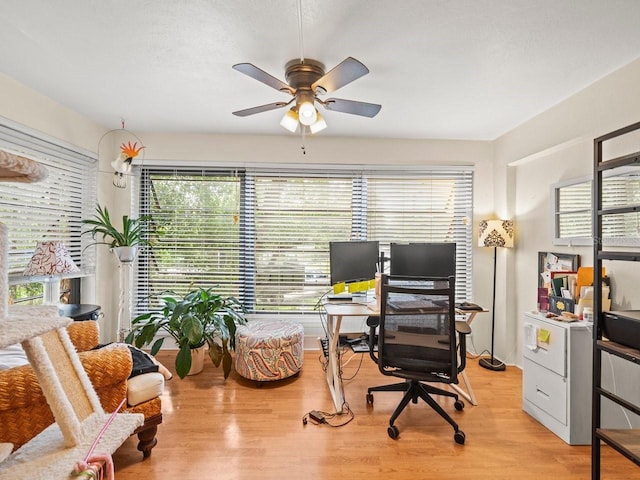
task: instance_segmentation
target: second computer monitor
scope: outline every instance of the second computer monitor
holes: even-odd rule
[[[423,277],[442,277],[455,276],[456,270],[456,243],[392,243],[390,247],[390,271],[391,275]]]
[[[374,278],[379,260],[379,241],[334,241],[330,243],[330,270],[331,284],[369,280]]]

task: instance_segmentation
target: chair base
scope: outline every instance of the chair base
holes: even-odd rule
[[[430,395],[441,395],[454,398],[456,411],[464,409],[464,403],[459,399],[458,394],[423,383],[417,380],[407,380],[405,382],[368,388],[367,401],[368,404],[373,404],[373,396],[371,392],[378,391],[404,391],[405,393],[401,401],[393,413],[389,421],[389,426],[388,433],[391,438],[396,439],[399,434],[397,427],[395,427],[394,422],[410,402],[417,403],[419,398],[422,399],[454,428],[454,438],[457,443],[463,444],[465,439],[464,433],[460,430],[458,425],[451,417]]]
[[[479,361],[479,365],[487,369],[495,371],[503,371],[506,369],[506,365],[502,362],[492,357],[493,358],[481,358]]]

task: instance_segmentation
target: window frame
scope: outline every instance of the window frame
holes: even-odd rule
[[[551,187],[551,200],[553,232],[553,244],[565,246],[589,246],[593,245],[593,175],[588,175],[555,183]],[[590,234],[582,236],[562,236],[560,225],[562,216],[575,214],[583,212],[587,213],[588,221],[590,225]],[[577,186],[575,185],[589,184],[589,198],[584,201],[589,208],[566,208],[560,211],[560,199],[562,189]],[[626,235],[614,236],[603,236],[602,243],[608,246],[636,246],[640,245],[640,239],[638,236]],[[603,172],[603,183],[602,188],[605,189],[607,185],[606,180],[615,179],[617,177],[625,178],[631,174],[638,174],[640,168],[631,166],[633,167],[621,167],[616,169]],[[620,230],[626,230],[623,226]],[[640,203],[637,208],[640,210]]]

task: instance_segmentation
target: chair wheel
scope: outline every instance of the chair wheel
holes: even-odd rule
[[[389,426],[387,431],[390,438],[395,440],[396,439],[398,438],[399,434],[399,429],[394,425],[390,425],[392,426]],[[464,439],[463,437],[463,441],[464,443]]]
[[[463,410],[465,405],[463,401],[459,400],[456,400],[454,404],[454,406],[457,411],[461,411]]]
[[[374,397],[372,393],[367,393],[366,397],[366,401],[368,405],[373,405],[374,401]]]
[[[460,431],[455,432],[454,437],[455,442],[461,445],[463,445],[465,442],[465,436],[464,432],[459,430]]]

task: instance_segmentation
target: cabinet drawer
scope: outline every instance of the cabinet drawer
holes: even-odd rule
[[[526,344],[523,349],[523,356],[551,370],[564,377],[566,376],[566,329],[560,326],[549,323],[525,315],[524,319],[525,329],[527,324],[532,324],[540,331],[545,330],[549,332],[548,343],[538,341],[539,347],[532,350]]]
[[[553,417],[564,425],[567,425],[567,384],[565,378],[553,372],[526,358],[523,358],[523,392],[524,398]]]

